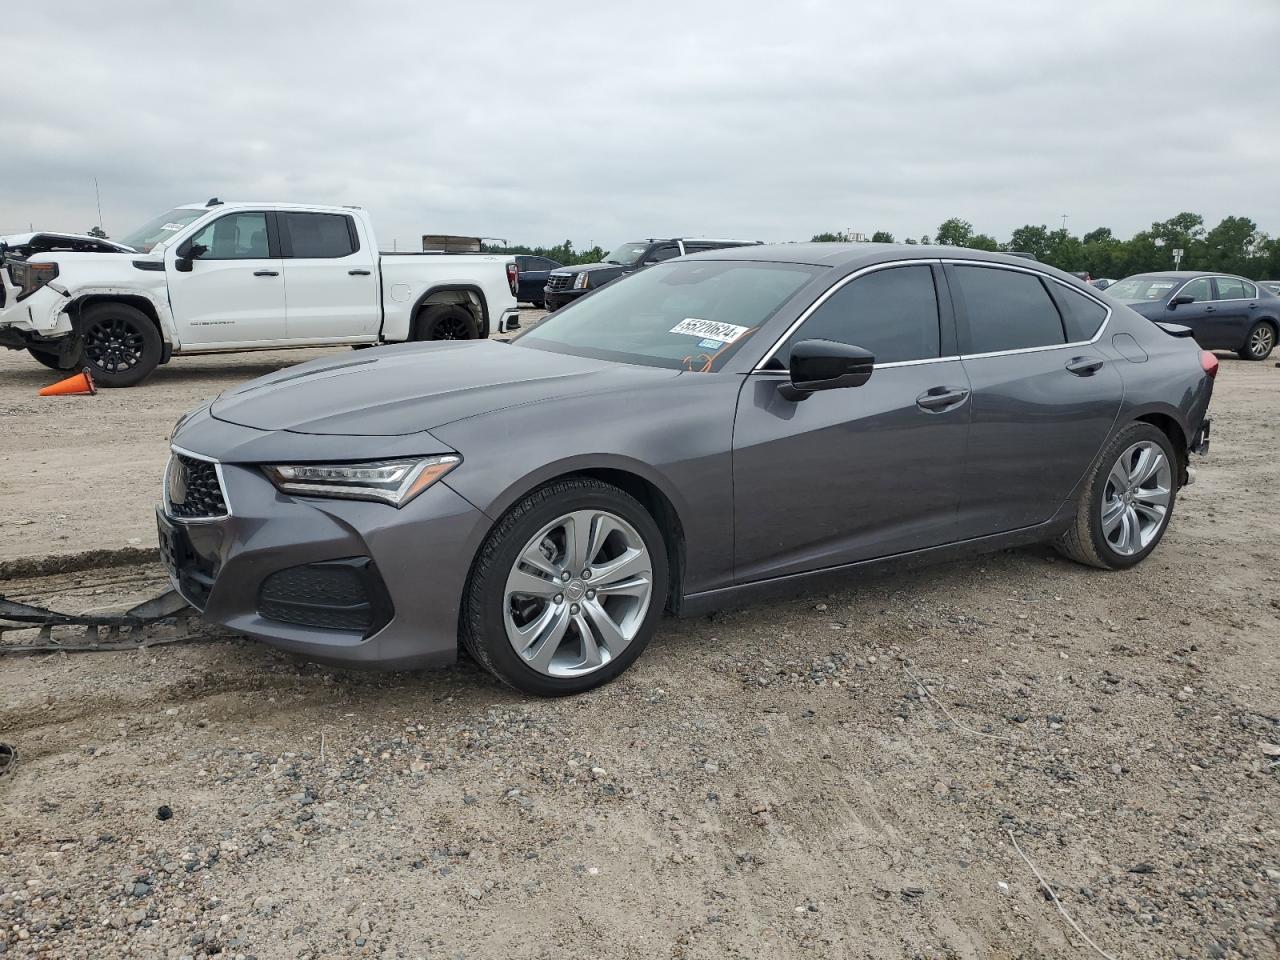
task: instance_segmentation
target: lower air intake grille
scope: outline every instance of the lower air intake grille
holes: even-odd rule
[[[391,604],[384,585],[375,567],[368,558],[360,557],[291,567],[272,574],[262,582],[259,597],[259,614],[265,618],[301,626],[360,632],[368,636],[391,620]]]

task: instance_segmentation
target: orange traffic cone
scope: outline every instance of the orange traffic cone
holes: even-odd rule
[[[39,390],[39,396],[93,395],[97,393],[96,387],[87,366],[80,373],[45,387]]]

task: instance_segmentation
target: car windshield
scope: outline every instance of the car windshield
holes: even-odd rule
[[[205,208],[175,208],[151,220],[119,241],[139,252],[147,252],[172,238],[183,228],[208,212]]]
[[[624,244],[614,250],[605,258],[604,262],[627,266],[634,264],[648,247],[648,243],[635,242]]]
[[[1112,284],[1106,288],[1107,295],[1115,299],[1131,301],[1148,301],[1159,300],[1166,297],[1183,281],[1175,278],[1152,276],[1134,276]]]
[[[787,300],[825,268],[805,264],[698,260],[663,263],[608,285],[558,311],[514,341],[520,346],[593,358],[702,372],[717,371]]]

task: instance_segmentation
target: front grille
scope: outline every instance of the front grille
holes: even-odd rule
[[[218,475],[216,464],[174,452],[171,457],[166,471],[165,490],[168,511],[171,516],[181,519],[208,519],[226,516],[228,511]]]
[[[362,632],[367,636],[387,623],[391,617],[390,601],[383,583],[371,561],[366,556],[297,566],[274,572],[263,581],[259,594],[259,612],[264,618],[302,626]]]
[[[551,273],[548,278],[547,285],[547,289],[552,290],[565,290],[571,287],[574,277],[570,274],[563,274]]]

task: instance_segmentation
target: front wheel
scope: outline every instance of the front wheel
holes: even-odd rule
[[[568,478],[535,491],[510,510],[489,535],[474,566],[464,601],[462,641],[472,657],[498,678],[524,692],[542,696],[559,696],[582,692],[613,680],[638,658],[654,634],[667,597],[668,569],[665,542],[656,522],[640,503],[617,487],[590,478]]]
[[[84,311],[82,361],[100,387],[130,387],[140,382],[158,366],[162,355],[163,345],[158,329],[149,317],[132,306],[119,303],[99,303]]]
[[[28,352],[36,361],[50,369],[61,371],[65,370],[69,373],[78,366],[73,363],[70,368],[64,368],[60,366],[59,361],[58,354],[54,353],[49,353],[32,348],[28,348]]]
[[[1152,552],[1163,536],[1175,506],[1178,469],[1178,459],[1168,437],[1151,423],[1135,422],[1122,429],[1105,447],[1092,467],[1072,525],[1054,545],[1061,553],[1084,564],[1112,570],[1134,566]]]
[[[1244,360],[1263,361],[1272,353],[1276,343],[1276,330],[1268,321],[1257,321],[1250,330],[1243,347],[1238,351],[1238,355]]]

